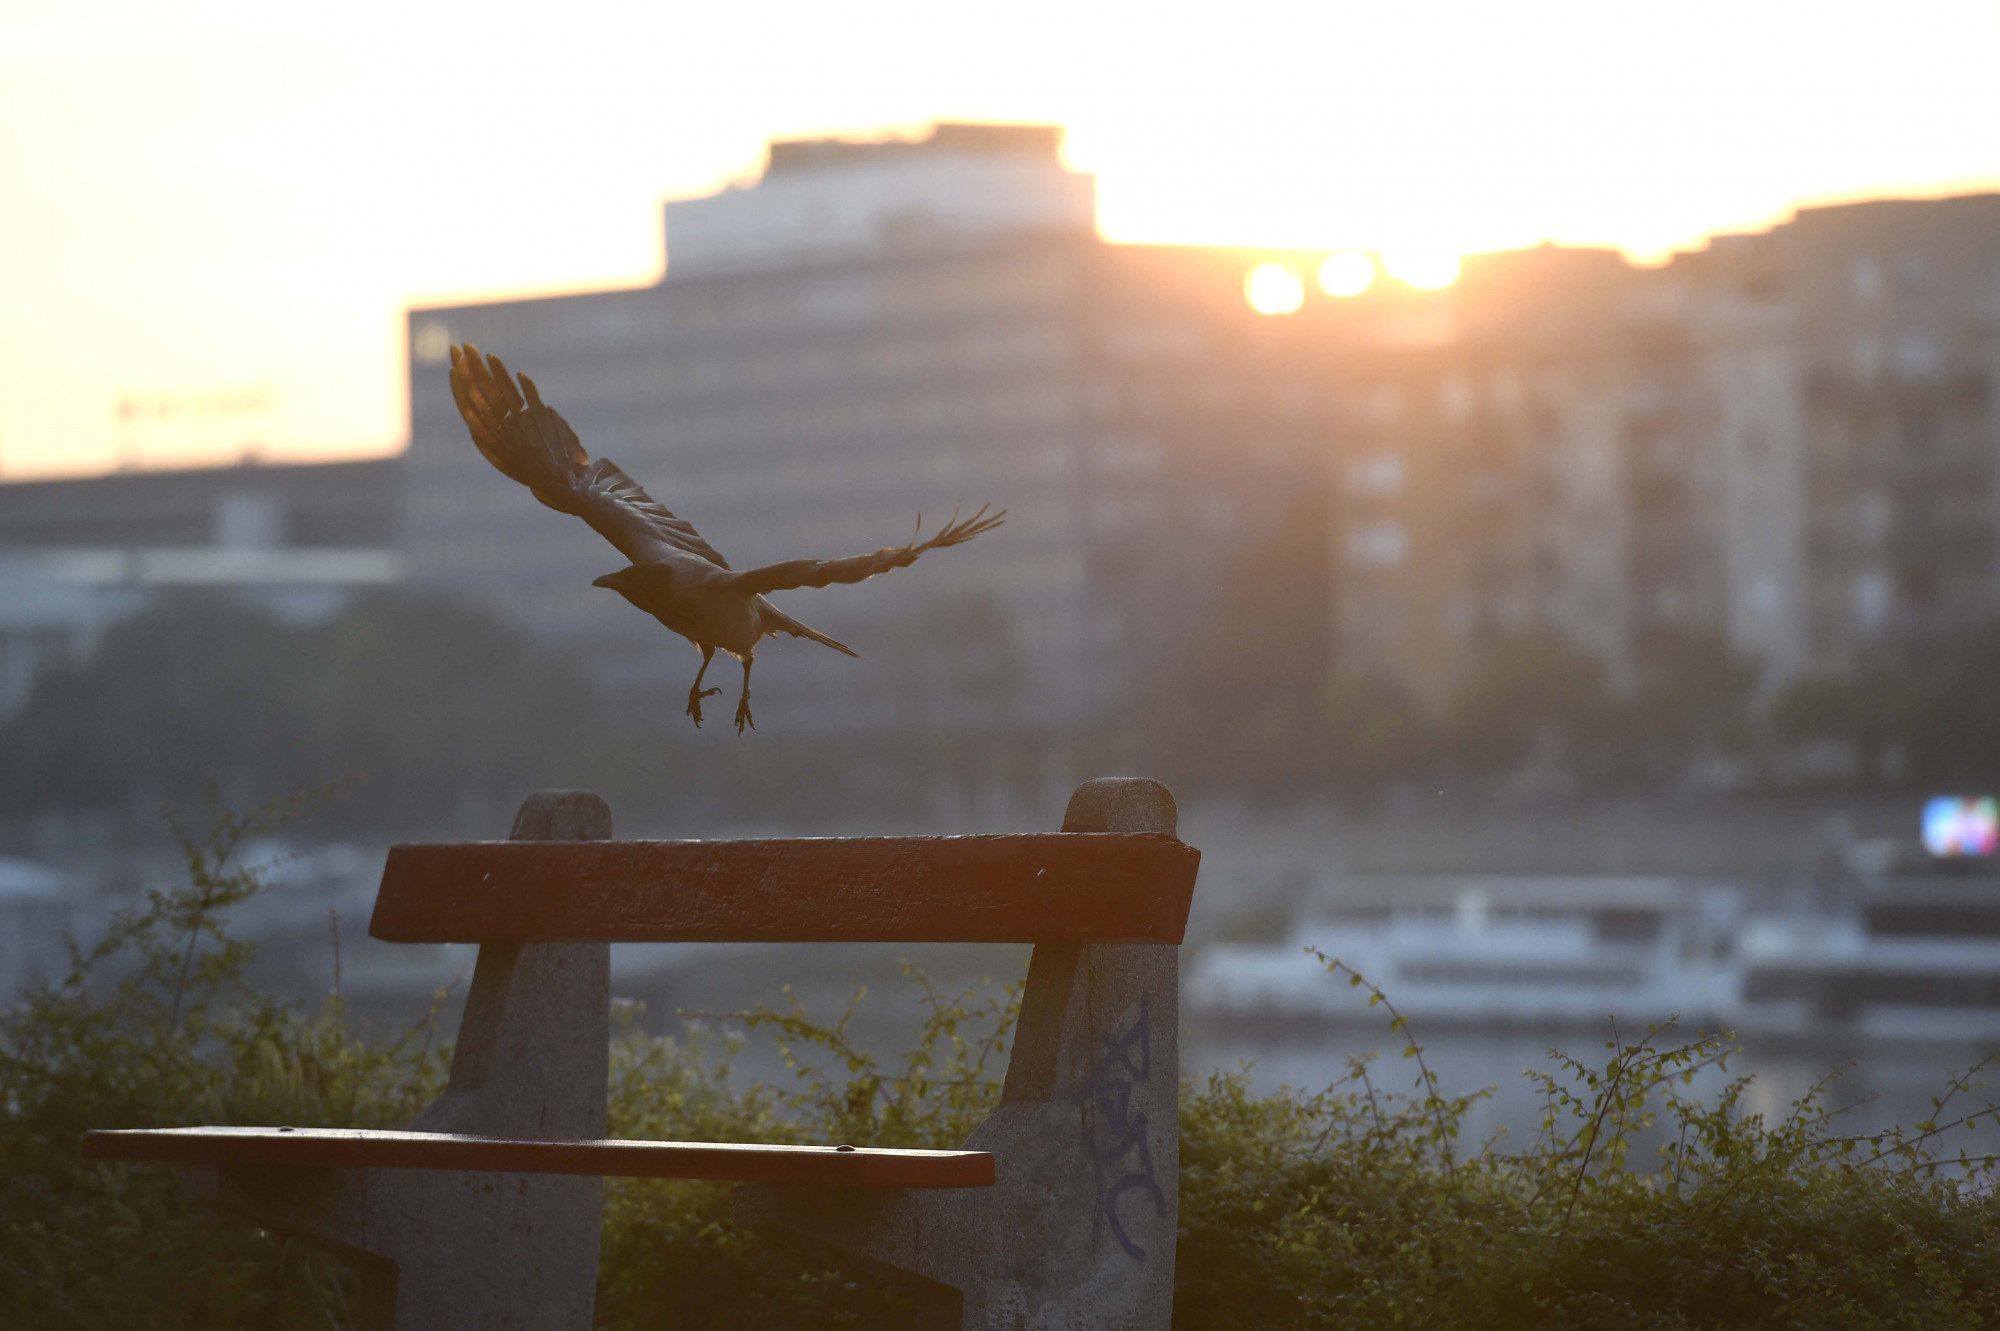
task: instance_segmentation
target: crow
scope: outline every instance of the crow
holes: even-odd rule
[[[735,715],[737,733],[753,728],[749,680],[756,644],[767,634],[782,633],[811,640],[856,658],[859,652],[778,610],[764,594],[796,588],[855,582],[914,563],[925,551],[961,544],[1003,523],[1005,510],[987,517],[987,505],[962,522],[955,519],[926,541],[833,560],[800,559],[737,572],[690,524],[654,500],[620,468],[604,457],[592,461],[564,417],[544,404],[530,376],[520,373],[518,390],[501,359],[468,344],[450,347],[452,396],[480,452],[499,471],[528,488],[543,505],[581,518],[632,562],[591,584],[611,589],[701,650],[703,661],[688,695],[687,714],[700,727],[703,699],[721,693],[719,688],[702,689],[704,675],[717,648],[737,658],[743,666],[743,690]]]

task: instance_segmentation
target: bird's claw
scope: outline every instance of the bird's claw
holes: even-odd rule
[[[701,727],[703,719],[701,705],[701,700],[707,697],[717,695],[723,691],[719,688],[710,688],[705,690],[691,688],[686,713],[692,719],[697,728]]]
[[[735,716],[735,724],[737,733],[741,736],[746,725],[752,730],[757,729],[746,698],[740,703]]]

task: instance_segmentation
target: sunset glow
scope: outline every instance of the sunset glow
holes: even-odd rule
[[[1414,288],[1432,290],[1447,287],[1457,280],[1461,266],[1459,257],[1452,254],[1429,251],[1388,251],[1383,254],[1383,265],[1391,276]]]
[[[1358,252],[1345,252],[1328,256],[1318,268],[1318,282],[1321,289],[1327,295],[1338,297],[1354,296],[1366,291],[1374,282],[1376,274],[1374,262],[1366,255]]]
[[[1245,296],[1252,308],[1265,315],[1280,315],[1293,313],[1302,306],[1305,294],[1305,283],[1295,271],[1278,264],[1262,264],[1252,269],[1246,277]]]
[[[1098,176],[1099,228],[1107,240],[1389,253],[1392,278],[1419,287],[1448,282],[1444,257],[1553,241],[1614,246],[1650,261],[1717,231],[1767,226],[1807,202],[2000,188],[2000,8],[1981,0],[1913,0],[1890,11],[1840,1],[1808,11],[1772,0],[1608,6],[1572,0],[1305,9],[1257,0],[1232,15],[1231,30],[1289,34],[1245,61],[1213,29],[1119,6],[1030,1],[997,28],[977,12],[892,0],[838,8],[781,0],[757,7],[649,8],[591,0],[560,8],[498,0],[468,26],[460,6],[359,0],[330,23],[323,11],[238,0],[21,0],[0,17],[0,475],[99,470],[120,458],[119,399],[258,388],[275,404],[255,441],[272,458],[394,451],[405,432],[403,309],[437,299],[645,284],[664,269],[658,205],[756,175],[770,138],[909,133],[938,118],[1066,124],[1070,165]],[[137,432],[130,451],[142,465],[233,458],[245,443],[234,421],[197,445]],[[1326,50],[1380,52],[1326,79]]]

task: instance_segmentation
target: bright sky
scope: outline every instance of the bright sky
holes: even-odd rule
[[[271,396],[263,414],[186,426],[147,423],[123,441],[145,465],[217,460],[256,437],[272,458],[390,451],[405,431],[400,310],[418,300],[647,282],[661,270],[658,204],[756,171],[767,138],[915,129],[938,118],[1064,122],[1072,166],[1099,173],[1102,229],[1113,240],[1478,251],[1554,240],[1613,244],[1650,257],[1714,231],[1771,223],[1801,202],[2000,187],[2000,6],[1989,0],[1664,3],[1624,0],[1168,5],[1024,0],[1001,7],[918,0],[677,5],[349,0],[329,7],[250,0],[0,0],[0,474],[101,470],[119,461],[121,395]]]

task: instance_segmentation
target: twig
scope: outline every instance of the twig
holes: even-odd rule
[[[1598,1093],[1597,1111],[1589,1123],[1589,1139],[1584,1142],[1582,1156],[1578,1164],[1572,1189],[1557,1236],[1565,1235],[1586,1176],[1591,1156],[1601,1135],[1602,1125],[1612,1100],[1630,1065],[1629,1060],[1644,1052],[1662,1028],[1654,1026],[1639,1044],[1628,1049],[1619,1041],[1614,1020],[1612,1024],[1614,1044],[1619,1050],[1606,1085]],[[1623,1125],[1623,1098],[1618,1096],[1621,1130]]]
[[[1419,1068],[1420,1082],[1425,1086],[1427,1105],[1434,1117],[1446,1168],[1454,1183],[1459,1182],[1451,1144],[1451,1131],[1445,1119],[1443,1098],[1439,1093],[1439,1083],[1423,1059],[1421,1047],[1414,1040],[1405,1017],[1393,1004],[1379,986],[1337,958],[1329,958],[1318,947],[1308,946],[1306,951],[1322,962],[1329,973],[1344,973],[1349,976],[1351,984],[1370,990],[1370,1006],[1379,1003],[1392,1015],[1391,1029],[1404,1035],[1406,1056],[1414,1058]]]

